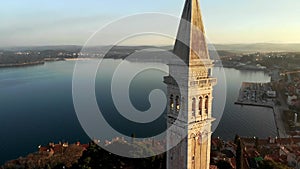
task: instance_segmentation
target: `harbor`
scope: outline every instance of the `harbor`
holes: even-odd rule
[[[244,105],[257,106],[273,108],[274,107],[274,103],[276,96],[276,91],[273,91],[271,86],[270,83],[250,83],[244,82],[241,87],[238,100],[234,103],[237,104]]]
[[[241,87],[239,94],[239,96],[235,104],[249,106],[257,106],[271,108],[273,109],[274,118],[277,130],[277,133],[280,138],[284,138],[288,137],[288,135],[286,131],[282,117],[282,111],[283,111],[279,103],[278,105],[277,97],[277,93],[272,87],[271,83],[254,83],[244,82]]]

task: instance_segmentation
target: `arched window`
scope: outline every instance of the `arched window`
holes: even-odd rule
[[[176,110],[179,111],[180,109],[180,100],[179,96],[176,96]]]
[[[173,110],[174,108],[174,98],[172,94],[170,97],[170,109]]]
[[[192,100],[192,110],[194,115],[195,115],[196,109],[196,99],[194,97]]]
[[[202,115],[202,109],[203,105],[202,107],[203,103],[203,98],[201,97],[199,97],[199,103],[198,107],[199,105],[198,111],[199,109],[199,115]]]
[[[205,106],[206,114],[208,114],[209,108],[209,96],[206,96],[205,99]]]

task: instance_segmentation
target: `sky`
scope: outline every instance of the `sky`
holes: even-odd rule
[[[79,0],[10,0],[1,2],[0,11],[0,46],[14,46],[59,45],[84,45],[87,40],[98,30],[108,24],[124,17],[136,14],[154,12],[162,13],[178,17],[182,14],[183,7],[185,0]],[[238,43],[300,43],[300,0],[201,0],[201,6],[207,37],[211,43],[227,44]],[[175,36],[178,25],[170,25],[165,27]],[[127,42],[139,44],[142,43],[141,39],[132,39]],[[171,41],[165,40],[160,43],[168,45]],[[152,42],[147,41],[147,43],[154,43],[158,41],[156,37]],[[165,23],[154,23],[160,25]]]

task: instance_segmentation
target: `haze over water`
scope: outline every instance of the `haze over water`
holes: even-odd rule
[[[10,68],[0,69],[0,156],[0,165],[8,160],[36,151],[39,144],[45,145],[52,141],[56,142],[61,141],[67,141],[70,143],[78,141],[86,143],[90,140],[81,127],[79,123],[73,106],[72,95],[72,78],[75,61],[63,61],[48,63],[38,66],[19,68]],[[271,78],[263,72],[247,71],[242,71],[225,68],[227,84],[227,95],[225,111],[216,131],[213,135],[221,137],[225,139],[233,139],[236,133],[245,136],[256,136],[261,138],[276,135],[276,129],[272,110],[265,108],[241,106],[232,104],[236,101],[242,81],[253,82],[268,82]],[[161,80],[166,74],[162,72],[154,71],[145,72],[144,76],[138,76],[131,86],[137,90],[133,94],[132,102],[138,109],[143,110],[149,107],[147,100],[150,89],[159,87],[166,92],[166,87]],[[145,129],[151,135],[159,132],[165,129],[164,117],[160,117],[156,122],[141,129],[137,129],[137,133],[143,133]],[[98,101],[105,100],[107,91],[100,88],[96,88],[96,93]],[[103,78],[97,77],[97,84],[107,84],[110,78]],[[108,68],[112,65],[117,64],[121,60],[106,60],[105,63]],[[214,74],[218,78],[221,74],[221,69],[215,67]],[[113,112],[106,112],[108,118],[116,118]],[[218,101],[218,89],[214,89],[214,99]],[[87,64],[94,64],[94,60],[82,61]],[[116,123],[116,128],[121,128],[125,124],[120,123]],[[131,66],[137,66],[145,63],[132,63]],[[110,70],[104,70],[105,75],[110,75]],[[130,131],[125,129],[121,131],[130,135]],[[221,112],[214,112],[214,116],[219,116]],[[215,88],[222,88],[222,82]],[[218,110],[217,104],[214,104],[214,110]],[[145,91],[141,93],[142,89],[146,89]],[[151,82],[147,81],[148,76]]]

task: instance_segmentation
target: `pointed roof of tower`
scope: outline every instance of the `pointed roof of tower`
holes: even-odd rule
[[[190,65],[191,64],[193,60],[200,59],[209,59],[208,49],[207,46],[205,38],[205,32],[200,9],[200,5],[198,0],[186,0],[185,4],[184,9],[180,23],[176,40],[173,53],[180,57],[186,63]]]

